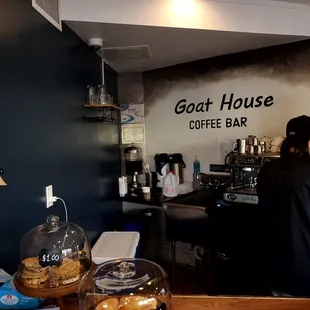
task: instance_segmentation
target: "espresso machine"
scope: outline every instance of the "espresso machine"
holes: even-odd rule
[[[263,165],[271,161],[279,158],[279,153],[265,153],[258,155],[233,153],[229,153],[227,157],[227,161],[226,166],[230,167],[231,175],[231,183],[225,190],[223,196],[223,200],[227,202],[241,203],[256,204],[258,203],[258,198],[256,190],[257,182],[257,177],[260,170]]]
[[[141,187],[141,185],[138,181],[138,175],[143,174],[143,158],[142,149],[132,144],[131,146],[127,147],[124,151],[126,172],[127,176],[131,177],[131,181],[129,184],[129,192],[133,193],[139,191]]]
[[[238,295],[243,294],[249,295],[256,294],[261,294],[255,275],[254,261],[256,258],[256,233],[255,228],[258,223],[257,218],[258,197],[256,188],[258,174],[263,165],[279,158],[279,154],[266,152],[259,154],[249,154],[253,151],[244,152],[244,144],[241,140],[238,144],[243,147],[238,151],[229,153],[226,157],[226,163],[223,165],[210,165],[210,171],[225,173],[229,179],[226,184],[222,187],[217,200],[213,208],[208,211],[210,225],[212,228],[212,235],[214,240],[212,252],[214,253],[214,289],[217,294],[225,294],[229,295],[233,292]]]

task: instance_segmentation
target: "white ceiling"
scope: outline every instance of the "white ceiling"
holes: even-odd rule
[[[68,21],[67,23],[86,43],[91,38],[96,37],[104,39],[104,47],[134,46],[143,45],[148,45],[152,56],[150,59],[127,59],[108,62],[117,72],[139,72],[173,65],[221,55],[244,51],[269,46],[281,44],[305,39],[305,37],[260,34],[240,33],[220,31],[216,31],[161,27],[98,23]]]

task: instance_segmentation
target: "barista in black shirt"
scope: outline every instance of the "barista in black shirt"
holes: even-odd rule
[[[287,136],[282,145],[280,159],[276,160],[265,165],[260,171],[258,178],[257,189],[259,200],[257,222],[257,264],[260,273],[265,275],[265,279],[273,292],[279,292],[283,296],[289,295],[294,296],[310,296],[310,150],[310,117],[300,116],[289,121],[286,130]]]

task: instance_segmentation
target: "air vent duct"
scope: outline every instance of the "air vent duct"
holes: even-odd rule
[[[60,14],[60,7],[59,9],[60,4],[60,0],[32,0],[32,7],[36,10],[45,18],[52,24],[62,32],[62,28]]]
[[[117,47],[101,48],[100,53],[101,57],[108,62],[111,61],[118,61],[133,60],[137,60],[148,59],[152,58],[149,48],[146,44],[141,46],[127,46]]]

